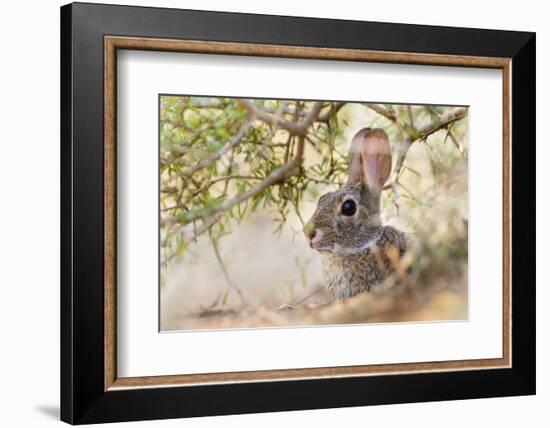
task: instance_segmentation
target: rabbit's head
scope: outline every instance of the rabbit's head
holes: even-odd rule
[[[358,252],[368,247],[370,243],[375,243],[381,231],[380,206],[380,195],[383,187],[390,174],[392,162],[390,145],[388,137],[383,129],[364,128],[355,135],[351,143],[349,155],[349,176],[346,185],[339,190],[322,195],[319,200],[315,212],[304,228],[304,232],[309,241],[311,248],[324,253],[347,254]]]

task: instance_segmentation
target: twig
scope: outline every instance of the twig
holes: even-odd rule
[[[407,109],[409,118],[409,122],[410,126],[414,128],[415,126],[414,121],[414,117],[412,112],[412,108],[410,104],[408,106],[407,104]]]
[[[392,200],[397,212],[397,215],[399,215],[400,208],[398,200],[400,196],[400,194],[397,188],[398,183],[399,184],[397,179],[391,183],[392,193]]]
[[[459,107],[451,109],[431,122],[417,129],[403,121],[395,112],[377,104],[367,104],[367,107],[395,123],[399,128],[407,134],[405,140],[401,142],[397,155],[391,178],[384,188],[385,189],[392,188],[392,197],[394,204],[399,212],[399,207],[395,193],[401,170],[408,152],[413,143],[420,140],[425,140],[431,135],[440,130],[448,127],[458,120],[466,116],[468,111],[466,107]],[[431,114],[438,114],[433,110],[429,110]]]
[[[459,142],[454,135],[452,131],[452,126],[451,126],[449,127],[448,128],[447,133],[445,137],[444,142],[446,142],[448,137],[450,137],[453,143],[461,155],[464,155],[465,151],[464,147]]]
[[[237,101],[242,107],[246,109],[252,121],[255,118],[260,120],[267,124],[273,125],[282,128],[295,135],[304,135],[309,127],[317,118],[322,107],[322,102],[315,102],[303,121],[297,123],[288,121],[284,119],[279,119],[273,115],[264,111],[260,111],[253,103],[248,100],[241,99]]]
[[[242,307],[246,306],[246,300],[242,292],[238,286],[232,282],[227,271],[226,267],[220,254],[217,240],[210,235],[210,238],[215,255],[224,276],[226,280],[228,287],[224,295],[224,302],[226,298],[230,288],[236,291],[240,298]]]
[[[343,102],[337,102],[331,104],[331,108],[327,111],[323,113],[322,113],[318,116],[316,121],[320,122],[324,122],[327,123],[333,115],[337,114],[342,107],[347,103]]]
[[[264,191],[268,187],[282,181],[292,174],[295,169],[300,166],[303,156],[305,139],[303,135],[298,136],[298,140],[295,157],[284,165],[274,171],[263,181],[254,186],[245,192],[238,195],[231,199],[227,200],[212,208],[208,209],[200,210],[190,213],[186,217],[186,224],[194,220],[229,210],[236,205],[241,203]]]
[[[392,121],[407,134],[409,138],[405,139],[402,143],[401,149],[398,153],[394,168],[392,180],[390,184],[394,182],[399,175],[410,146],[416,141],[425,139],[434,133],[448,126],[458,120],[466,116],[468,111],[466,107],[459,107],[451,109],[441,116],[434,122],[429,123],[417,129],[412,127],[404,122],[398,115],[382,106],[374,104],[368,104],[367,107],[380,114]]]
[[[385,117],[389,120],[393,122],[410,136],[412,141],[419,139],[423,135],[418,130],[405,122],[393,111],[389,110],[382,106],[377,104],[367,104],[366,106],[377,113]]]
[[[189,204],[191,199],[192,199],[210,187],[218,182],[224,181],[228,182],[232,180],[261,180],[261,177],[252,176],[246,175],[231,175],[227,176],[222,176],[213,178],[208,181],[202,186],[192,193],[192,194],[185,202],[168,207],[162,209],[163,212],[185,207]]]
[[[448,126],[458,120],[466,116],[468,111],[467,107],[459,107],[451,109],[444,114],[439,117],[439,123],[435,124],[431,123],[419,128],[418,130],[421,135],[420,139],[424,139],[430,135]]]
[[[192,241],[196,240],[198,236],[199,236],[211,228],[215,224],[219,221],[221,217],[221,213],[210,216],[207,220],[202,223],[200,227],[197,227],[194,221],[191,228],[193,229],[192,233],[188,230],[190,226],[187,222],[185,225],[180,225],[179,221],[176,217],[170,216],[162,216],[160,221],[161,227],[169,228],[173,232],[181,232],[185,240]]]
[[[318,293],[323,289],[321,288],[317,288],[312,292],[304,297],[294,304],[294,306],[297,306],[303,303]]]
[[[197,171],[204,168],[209,166],[212,164],[234,147],[241,142],[242,139],[251,126],[252,119],[246,123],[239,131],[229,142],[216,152],[205,158],[201,160],[194,165],[190,167],[182,169],[180,173],[183,175],[192,175]]]

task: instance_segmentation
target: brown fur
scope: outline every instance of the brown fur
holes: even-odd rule
[[[323,268],[323,276],[329,291],[336,299],[344,299],[369,290],[375,285],[383,281],[396,270],[399,260],[407,249],[407,238],[404,233],[391,226],[382,226],[380,218],[380,192],[390,173],[391,167],[391,154],[388,137],[383,130],[365,128],[358,132],[352,142],[350,150],[350,173],[348,184],[340,190],[323,195],[319,200],[317,208],[304,231],[310,242],[310,246],[322,254]],[[352,215],[344,215],[341,208],[343,203],[350,200],[356,204],[356,212]]]
[[[361,292],[370,291],[372,287],[382,282],[397,269],[396,260],[404,254],[407,247],[405,234],[391,226],[381,227],[382,232],[376,245],[357,253],[349,254],[323,253],[323,276],[329,291],[336,299],[343,299],[351,297]]]

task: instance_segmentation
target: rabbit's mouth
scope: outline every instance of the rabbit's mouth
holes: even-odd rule
[[[369,239],[359,245],[355,245],[347,246],[336,243],[329,246],[322,246],[321,243],[314,243],[310,240],[310,247],[315,250],[321,253],[329,253],[341,256],[351,256],[362,253],[378,246],[379,241],[383,230],[381,229],[378,233]]]
[[[307,234],[310,248],[315,249],[313,250],[321,251],[321,241],[324,235],[322,230],[317,228],[318,229],[313,229],[312,231]]]
[[[330,247],[324,247],[317,243],[310,241],[309,244],[310,248],[316,251],[321,252],[332,252],[332,248]]]
[[[336,251],[333,245],[329,246],[324,245],[320,243],[312,242],[310,241],[309,246],[310,244],[310,248],[320,253],[335,253]]]
[[[318,241],[316,241],[310,240],[309,244],[312,249],[320,253],[325,253],[325,254],[330,253],[334,253],[337,251],[336,250],[333,245],[326,245],[326,243],[322,243]]]
[[[321,248],[316,248],[315,250],[321,254],[326,254],[324,255],[331,254],[337,254],[335,250],[331,247],[325,247]]]
[[[333,253],[335,252],[333,247],[324,247],[320,246],[310,243],[310,248],[320,253]]]

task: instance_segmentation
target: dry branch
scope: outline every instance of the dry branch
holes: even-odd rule
[[[417,130],[421,133],[421,138],[424,139],[430,135],[440,130],[445,128],[456,121],[466,116],[468,111],[467,107],[458,107],[450,110],[443,114],[444,115],[439,116],[438,123],[433,123],[427,124]]]
[[[403,141],[400,149],[398,152],[390,185],[390,188],[397,180],[410,146],[416,141],[425,139],[430,135],[442,129],[444,129],[456,121],[466,116],[468,111],[467,107],[459,107],[451,109],[433,121],[418,128],[413,127],[402,120],[394,111],[377,104],[367,104],[367,107],[393,122],[402,130],[407,134],[407,138]]]
[[[395,111],[388,109],[381,105],[375,104],[367,104],[367,107],[391,121],[395,123],[395,124],[409,135],[412,141],[416,140],[421,138],[422,134],[415,128],[404,121],[397,115]]]
[[[182,169],[181,174],[186,175],[192,175],[197,171],[204,168],[209,166],[227,153],[234,147],[241,142],[242,139],[251,126],[253,119],[246,123],[232,139],[220,149],[216,152],[198,162],[191,167],[186,168]]]
[[[292,174],[295,169],[300,166],[303,156],[305,138],[302,134],[298,138],[298,142],[295,155],[293,159],[281,167],[272,172],[266,179],[244,192],[231,199],[226,200],[220,204],[212,208],[193,212],[186,215],[186,223],[208,216],[211,216],[228,210],[237,205],[249,199],[262,192],[270,186],[282,181]]]
[[[304,135],[313,122],[317,119],[322,108],[322,102],[315,102],[303,121],[297,122],[291,122],[285,119],[280,118],[265,111],[259,110],[250,100],[239,99],[238,103],[247,111],[250,118],[256,118],[270,125],[282,128],[294,135]]]

